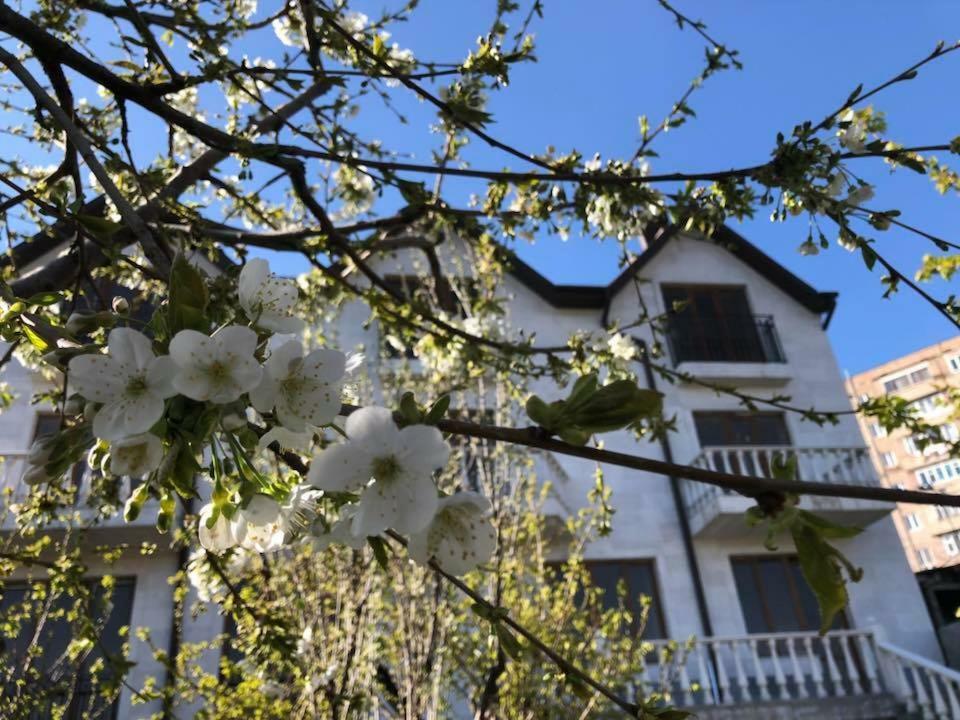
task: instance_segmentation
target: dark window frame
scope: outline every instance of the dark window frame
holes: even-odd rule
[[[693,410],[692,415],[695,429],[700,447],[728,447],[740,445],[751,446],[789,447],[793,444],[789,426],[784,413],[779,411],[763,411],[755,412],[732,410]],[[782,430],[782,441],[768,442],[753,440],[749,442],[740,442],[732,435],[724,438],[722,442],[715,442],[710,438],[706,438],[706,426],[701,422],[711,418],[720,418],[726,421],[719,424],[727,431],[733,431],[734,427],[730,421],[734,420],[741,421],[745,420],[758,425],[766,419],[777,418]],[[759,431],[755,429],[753,435],[760,435]]]
[[[660,284],[660,291],[669,317],[667,333],[674,364],[688,361],[699,362],[786,362],[772,317],[756,315],[753,310],[747,286],[742,284],[671,283]],[[677,302],[686,302],[686,306],[680,311],[673,310]]]
[[[730,556],[730,564],[742,617],[748,634],[765,634],[783,632],[806,632],[819,630],[819,615],[815,612],[809,617],[803,600],[801,587],[805,587],[813,600],[812,592],[805,586],[798,558],[795,554],[746,554]],[[780,628],[782,618],[776,614],[776,610],[766,594],[761,571],[761,563],[779,562],[783,567],[788,592],[792,605],[792,616],[799,628]],[[756,620],[748,617],[743,593],[736,570],[738,564],[748,568],[753,581],[753,588],[757,593],[766,629],[751,629],[751,623],[756,627]],[[837,614],[832,629],[848,629],[851,625],[845,610]]]
[[[591,571],[591,567],[626,565],[647,568],[651,582],[651,592],[639,589],[635,591],[627,585],[627,609],[634,613],[639,610],[638,595],[648,595],[650,599],[650,610],[647,617],[647,623],[643,633],[643,637],[650,640],[669,639],[669,629],[662,598],[660,583],[657,570],[657,561],[655,557],[632,558],[615,558],[587,559],[583,560],[585,568],[590,575],[593,586],[601,588],[605,593],[605,588],[597,583],[594,575]],[[651,620],[660,627],[651,627]],[[618,580],[626,580],[621,573]],[[634,632],[640,629],[636,627]]]

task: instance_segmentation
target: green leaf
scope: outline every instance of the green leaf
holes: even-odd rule
[[[171,337],[181,330],[191,329],[206,333],[210,325],[206,315],[206,309],[208,301],[208,291],[203,275],[182,256],[178,253],[171,268],[169,287],[169,307],[167,315],[168,330]]]
[[[96,236],[108,238],[123,228],[122,224],[110,220],[102,217],[92,215],[78,214],[76,217],[77,221],[86,229]]]
[[[501,623],[495,623],[494,628],[498,638],[501,647],[507,656],[514,660],[521,660],[524,653],[524,647],[509,629]]]
[[[26,324],[22,324],[21,328],[24,335],[30,343],[32,345],[41,352],[45,352],[51,347],[50,344],[31,327]]]
[[[55,304],[63,300],[63,294],[56,292],[49,291],[35,294],[26,300],[26,305],[40,305],[47,306]]]
[[[376,562],[384,571],[388,570],[389,562],[389,553],[387,545],[380,537],[374,536],[369,536],[367,541],[373,551]]]
[[[423,420],[424,424],[431,425],[435,425],[444,418],[449,408],[450,402],[450,395],[444,395],[437,400],[431,407]]]
[[[416,402],[413,392],[405,392],[400,400],[399,407],[399,412],[405,424],[418,424],[422,422],[423,418],[423,412]]]

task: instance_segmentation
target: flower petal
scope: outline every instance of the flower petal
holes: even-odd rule
[[[271,412],[275,407],[279,390],[279,384],[271,377],[269,373],[264,372],[258,385],[248,392],[251,403],[256,410],[261,413]]]
[[[141,434],[113,443],[111,447],[111,472],[115,475],[122,476],[141,477],[155,470],[160,464],[163,458],[163,446],[159,438],[151,434]]]
[[[169,344],[169,354],[180,368],[186,368],[193,367],[199,364],[206,364],[214,355],[216,344],[206,335],[197,331],[188,329],[179,331]]]
[[[145,370],[149,364],[155,357],[150,339],[138,331],[128,328],[116,328],[110,331],[108,338],[109,355],[130,372],[137,370]]]
[[[220,329],[209,338],[216,344],[217,358],[226,363],[230,363],[235,357],[252,357],[257,347],[257,334],[248,327],[237,325],[230,325]]]
[[[450,454],[450,448],[437,428],[424,425],[412,425],[400,430],[399,451],[397,458],[406,471],[414,475],[427,476],[446,465]]]
[[[363,445],[371,455],[390,454],[394,452],[399,438],[399,431],[393,419],[391,411],[385,408],[377,407],[364,407],[349,415],[346,420],[345,429],[347,436],[352,440]]]
[[[323,348],[312,351],[306,355],[302,364],[301,375],[320,383],[325,383],[329,384],[339,382],[345,374],[346,362],[346,357],[342,352]]]
[[[316,488],[332,492],[352,492],[364,486],[371,479],[370,458],[353,443],[347,442],[342,444],[330,446],[314,457],[308,475],[308,482]]]
[[[353,527],[354,534],[363,536],[378,535],[389,527],[405,534],[418,532],[426,527],[434,516],[439,501],[437,495],[436,487],[429,477],[407,477],[384,483],[376,482],[363,491],[359,504]]]
[[[261,258],[255,258],[247,261],[240,273],[238,281],[238,297],[241,305],[248,315],[254,314],[258,302],[257,295],[262,285],[270,276],[269,262]]]
[[[147,367],[146,376],[148,391],[157,396],[163,398],[171,397],[177,392],[173,384],[173,380],[178,371],[178,367],[170,356],[161,356],[153,359]]]
[[[162,399],[149,393],[143,393],[134,397],[122,397],[104,405],[99,411],[94,419],[93,430],[96,436],[109,441],[120,440],[147,432],[163,415],[164,403]]]
[[[116,361],[108,356],[90,354],[72,358],[69,364],[69,380],[72,389],[86,399],[95,402],[103,403],[108,402],[122,394],[126,386],[127,378]]]
[[[303,356],[303,346],[298,340],[291,340],[273,350],[264,365],[266,373],[276,380],[281,380],[288,377],[291,373],[296,371],[300,364],[300,360]]]
[[[307,424],[317,426],[329,424],[336,418],[340,411],[341,405],[340,389],[339,385],[318,384],[312,387],[306,382],[301,392],[294,394],[282,394],[278,397],[277,404],[278,415],[282,423],[291,429],[301,431]]]

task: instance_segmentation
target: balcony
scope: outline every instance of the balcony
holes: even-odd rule
[[[667,328],[667,336],[671,355],[674,365],[687,362],[762,363],[782,363],[787,362],[771,315],[731,315],[727,314],[710,323],[685,320],[683,315],[672,318]]]
[[[779,457],[797,458],[798,480],[867,486],[880,484],[866,448],[802,448],[769,446],[706,447],[691,463],[695,467],[761,478],[771,478],[773,462]],[[692,531],[695,536],[707,538],[726,538],[743,537],[755,533],[760,537],[761,529],[749,529],[744,520],[744,513],[754,502],[734,492],[710,485],[684,480],[681,488]],[[863,527],[883,517],[893,509],[891,504],[870,500],[804,496],[801,501],[802,508],[814,511],[835,522]]]
[[[652,641],[641,690],[664,693],[668,702],[691,711],[699,720],[745,720],[809,718],[872,720],[909,717],[928,720],[960,720],[960,674],[946,667],[883,642],[869,630],[835,630],[824,637],[812,632],[760,634],[729,637],[711,637],[682,642]]]
[[[72,473],[72,478],[79,488],[73,508],[76,520],[71,523],[74,527],[81,526],[89,528],[87,532],[94,540],[103,532],[109,532],[112,540],[119,541],[157,540],[158,536],[155,525],[159,504],[156,499],[148,500],[138,518],[128,524],[122,516],[122,511],[118,511],[105,518],[97,519],[97,510],[89,504],[93,473],[88,467]],[[28,467],[27,454],[7,454],[0,457],[0,532],[7,532],[16,528],[16,518],[11,509],[26,499],[32,488],[22,481]],[[122,478],[119,493],[120,505],[129,497],[132,488],[130,478]],[[63,523],[57,520],[48,527],[55,531],[63,528]],[[178,505],[176,523],[182,519],[182,510]],[[70,508],[63,508],[64,513]]]

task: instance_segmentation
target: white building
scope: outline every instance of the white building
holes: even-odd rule
[[[711,487],[610,466],[605,472],[617,510],[611,534],[586,550],[597,580],[612,585],[622,576],[632,591],[650,593],[655,601],[647,636],[658,639],[700,638],[678,674],[674,703],[696,707],[702,718],[888,718],[919,710],[917,717],[960,718],[960,675],[943,666],[937,639],[889,515],[890,505],[869,501],[821,498],[805,499],[804,505],[840,522],[865,528],[858,538],[838,543],[845,554],[866,571],[862,582],[851,586],[851,606],[826,639],[817,637],[818,612],[786,539],[778,553],[764,550],[761,531],[747,529],[742,516],[751,502]],[[651,315],[665,312],[676,299],[690,302],[671,324],[669,364],[708,382],[731,383],[753,395],[787,394],[804,407],[841,410],[846,404],[844,386],[824,329],[834,309],[835,295],[817,292],[726,227],[711,241],[660,231],[634,265],[607,287],[555,285],[518,260],[504,279],[501,295],[510,296],[509,324],[536,332],[539,345],[563,344],[572,330],[604,331],[612,322],[631,323],[639,314],[638,288]],[[665,442],[638,443],[625,432],[605,435],[606,448],[745,474],[764,474],[774,451],[789,448],[798,456],[801,479],[875,485],[877,480],[855,420],[843,415],[838,425],[821,427],[773,409],[747,414],[736,399],[693,383],[658,384],[668,415],[676,415],[678,430]],[[162,551],[145,561],[110,570],[132,579],[128,622],[153,628],[155,643],[171,630],[172,601],[165,580],[179,564],[175,553]],[[29,403],[29,390],[0,417],[0,452],[10,458],[4,467],[6,484],[17,485],[23,457],[43,419]],[[551,512],[562,514],[585,504],[594,471],[590,463],[560,455],[540,468],[556,488]],[[119,521],[101,531],[108,538],[158,541],[149,510],[128,527]],[[346,322],[340,345],[378,347],[377,329]],[[134,641],[132,685],[147,674],[159,674],[144,644]],[[187,640],[220,631],[218,617],[210,612],[186,628]],[[0,378],[17,388],[30,388],[31,376],[12,362]],[[381,261],[383,274],[409,273],[413,259],[401,255]],[[131,709],[128,691],[120,699],[120,720],[148,715],[142,706]],[[649,344],[653,339],[646,327],[636,330],[636,339]],[[367,312],[359,306],[344,312],[365,320]],[[545,384],[537,391],[546,396],[559,391]],[[377,363],[378,352],[368,352],[369,363]]]

